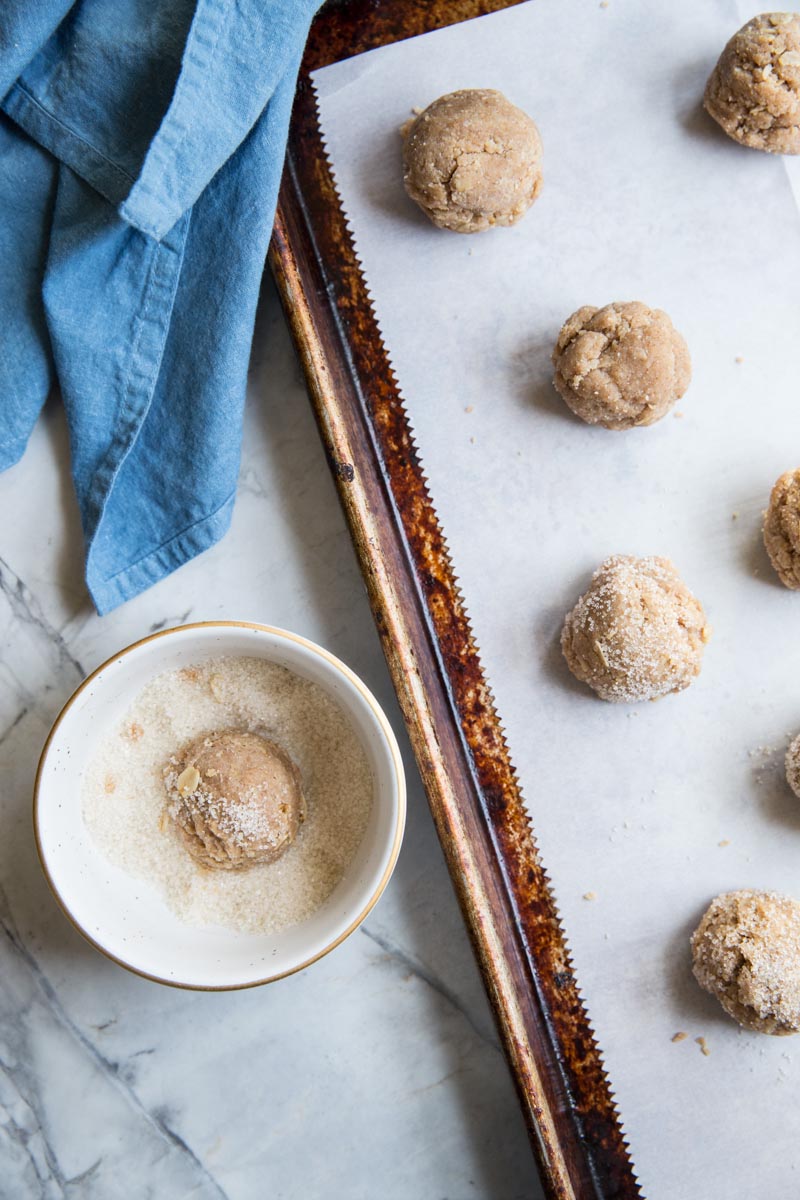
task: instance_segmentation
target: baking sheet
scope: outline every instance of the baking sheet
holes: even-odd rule
[[[645,1],[533,0],[520,6],[348,60],[315,73],[323,136],[470,613],[570,942],[578,976],[609,1071],[644,1192],[653,1200],[742,1196],[796,1197],[800,1189],[800,1045],[741,1032],[690,978],[688,936],[714,893],[737,887],[772,888],[800,896],[800,806],[782,780],[786,741],[800,726],[800,598],[777,585],[760,542],[761,513],[776,475],[800,462],[800,212],[800,163],[743,150],[723,136],[699,108],[704,82],[725,41],[749,14],[730,0]],[[688,691],[648,706],[606,706],[570,678],[557,645],[561,622],[599,562],[613,552],[669,555],[705,605],[714,630],[701,676]],[[469,238],[433,229],[402,192],[398,128],[413,109],[456,87],[498,87],[538,121],[544,145],[544,193],[521,224]],[[693,352],[694,382],[675,413],[653,428],[616,433],[585,427],[570,415],[551,386],[550,352],[561,323],[576,307],[635,298],[668,310]]]

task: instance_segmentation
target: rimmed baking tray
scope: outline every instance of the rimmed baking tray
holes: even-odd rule
[[[369,598],[449,868],[495,1014],[548,1195],[562,1199],[641,1197],[602,1059],[580,995],[546,872],[540,859],[492,695],[486,681],[445,540],[337,194],[320,134],[310,74],[322,66],[373,48],[510,6],[500,0],[340,0],[325,5],[314,22],[303,61],[270,257],[369,594]]]

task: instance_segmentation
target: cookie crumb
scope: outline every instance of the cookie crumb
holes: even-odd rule
[[[465,407],[464,411],[468,414],[473,412],[474,410],[474,406],[470,404]]]
[[[593,901],[597,899],[597,894],[593,891],[589,891],[584,893],[582,898],[586,901]]]
[[[736,355],[734,362],[738,364],[742,364],[744,361],[744,357],[740,355]]]
[[[682,1041],[688,1038],[688,1033],[684,1031],[678,1031],[672,1036],[671,1041],[673,1043],[677,1043]]]
[[[681,419],[683,418],[685,414],[681,411],[676,411],[673,415],[675,419]]]
[[[700,1036],[700,1037],[695,1038],[695,1041],[699,1046],[703,1055],[706,1056],[710,1056],[711,1052],[706,1040],[705,1037]]]

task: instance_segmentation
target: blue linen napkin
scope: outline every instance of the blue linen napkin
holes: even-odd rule
[[[26,0],[3,0],[0,17],[0,470],[19,460],[53,381],[59,384],[69,423],[72,469],[86,539],[86,584],[100,614],[133,596],[220,538],[231,520],[239,464],[246,376],[258,292],[272,225],[299,62],[316,0]]]

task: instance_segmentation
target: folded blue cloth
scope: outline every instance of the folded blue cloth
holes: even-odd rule
[[[3,0],[0,15],[0,470],[19,460],[53,381],[59,383],[70,430],[72,469],[85,534],[87,586],[100,614],[138,593],[220,538],[230,522],[238,473],[246,377],[256,304],[272,223],[300,57],[316,0]]]

